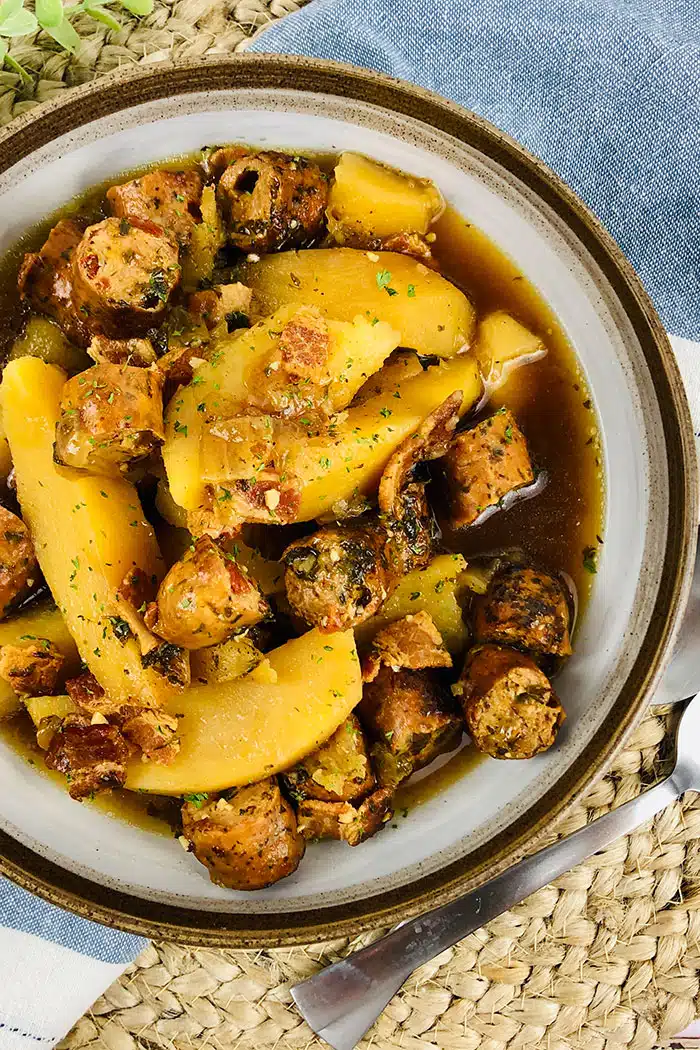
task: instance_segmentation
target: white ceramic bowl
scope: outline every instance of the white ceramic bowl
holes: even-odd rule
[[[128,826],[88,806],[78,806],[7,746],[0,747],[0,849],[5,873],[66,907],[142,932],[210,943],[275,944],[339,934],[394,920],[450,898],[531,848],[556,815],[576,798],[624,739],[660,671],[684,603],[694,547],[695,470],[689,417],[672,354],[641,287],[621,254],[580,203],[547,169],[482,120],[425,92],[355,69],[298,59],[247,56],[137,72],[115,82],[101,81],[16,124],[0,138],[0,249],[6,249],[37,221],[95,183],[129,169],[214,142],[237,141],[298,150],[356,150],[436,181],[451,204],[490,236],[517,264],[559,316],[591,388],[603,438],[607,491],[605,538],[591,599],[572,659],[557,684],[569,717],[555,749],[527,763],[487,762],[356,851],[336,843],[313,845],[297,874],[260,893],[239,894],[212,886],[205,870],[173,840]]]

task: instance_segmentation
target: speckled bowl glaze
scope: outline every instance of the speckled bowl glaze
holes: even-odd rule
[[[660,674],[684,605],[693,562],[697,500],[692,431],[681,383],[670,348],[640,283],[622,254],[577,198],[552,173],[507,137],[475,116],[420,89],[350,67],[295,58],[244,56],[147,69],[78,89],[68,97],[18,121],[0,138],[0,249],[5,249],[42,217],[97,182],[141,164],[196,149],[209,142],[234,140],[301,150],[356,149],[406,170],[434,178],[450,202],[509,254],[559,316],[591,389],[603,438],[607,493],[605,543],[587,614],[577,637],[577,653],[557,683],[570,717],[555,749],[528,763],[485,762],[405,819],[355,851],[335,842],[312,846],[297,874],[260,893],[243,895],[211,886],[204,870],[172,840],[116,821],[91,807],[81,807],[4,745],[0,749],[0,867],[10,877],[58,904],[101,921],[153,936],[214,945],[276,945],[317,940],[394,922],[457,896],[530,850],[622,745]]]

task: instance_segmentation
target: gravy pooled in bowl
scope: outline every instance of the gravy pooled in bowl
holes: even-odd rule
[[[556,672],[575,652],[575,625],[584,612],[601,538],[602,479],[595,414],[575,359],[555,319],[533,288],[496,247],[445,204],[438,186],[354,154],[313,158],[231,144],[100,186],[42,224],[8,255],[0,276],[0,306],[7,334],[0,400],[3,416],[3,620],[0,624],[0,706],[9,740],[62,780],[73,799],[159,816],[223,887],[261,889],[296,871],[309,840],[333,838],[355,847],[391,823],[394,811],[442,789],[478,757],[527,761],[553,745],[566,715],[556,692]]]

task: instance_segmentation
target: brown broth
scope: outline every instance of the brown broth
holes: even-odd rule
[[[504,309],[541,338],[548,351],[545,357],[513,373],[482,414],[504,405],[512,409],[527,438],[536,468],[547,473],[547,484],[536,497],[514,503],[479,525],[456,533],[442,521],[444,546],[470,558],[516,547],[554,571],[565,571],[577,589],[580,616],[585,607],[593,577],[584,567],[583,549],[602,543],[603,480],[598,432],[590,397],[573,352],[557,320],[536,289],[505,254],[478,229],[449,208],[433,228],[436,238],[433,249],[443,274],[466,292],[481,315],[495,309]],[[0,361],[4,359],[29,314],[17,295],[16,277],[24,252],[38,249],[58,219],[76,215],[94,222],[105,216],[104,192],[117,178],[97,186],[33,228],[5,255],[0,267]],[[401,786],[396,797],[397,814],[424,803],[470,772],[484,757],[467,744],[431,773]],[[125,791],[90,802],[102,811],[148,830],[171,834],[169,825],[151,812],[153,808],[145,797]],[[0,725],[0,735],[48,777],[62,783],[64,778],[46,771],[27,716],[13,719]],[[159,166],[179,169],[194,164],[193,158],[177,158]],[[328,171],[335,162],[331,156],[316,157]],[[121,182],[148,169],[120,175]]]

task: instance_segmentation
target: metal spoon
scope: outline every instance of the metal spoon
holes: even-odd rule
[[[700,693],[687,702],[676,735],[676,761],[671,775],[648,791],[520,862],[476,890],[421,917],[406,921],[375,943],[330,966],[290,990],[299,1010],[312,1029],[336,1050],[352,1050],[414,970],[619,837],[629,833],[691,789],[700,791]]]

